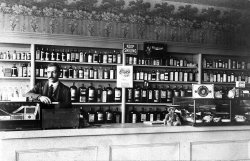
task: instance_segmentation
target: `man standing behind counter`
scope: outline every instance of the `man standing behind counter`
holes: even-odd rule
[[[60,66],[56,63],[49,63],[47,69],[47,74],[48,80],[44,85],[40,82],[34,86],[34,88],[30,90],[30,91],[26,93],[26,97],[28,97],[32,99],[32,100],[36,100],[40,101],[45,104],[46,104],[48,108],[49,106],[52,102],[58,102],[57,106],[56,104],[55,107],[56,108],[66,108],[71,107],[71,96],[69,87],[68,87],[59,81],[60,71]]]

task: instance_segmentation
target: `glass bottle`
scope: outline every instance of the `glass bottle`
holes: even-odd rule
[[[134,102],[136,103],[140,102],[141,95],[140,91],[141,93],[141,88],[138,86],[137,85],[134,89]]]
[[[96,98],[97,102],[102,102],[102,93],[103,89],[102,89],[101,85],[99,85],[96,91]]]
[[[77,49],[75,52],[75,61],[78,62],[79,62],[80,56],[80,54]]]
[[[31,77],[31,63],[28,63],[27,70],[27,77]]]
[[[73,78],[73,69],[71,65],[70,66],[68,70],[68,74],[69,72],[68,78]]]
[[[140,97],[142,103],[146,103],[147,102],[148,90],[147,92],[148,83],[149,82],[145,81],[144,82],[143,88],[141,88],[141,93],[140,91],[141,95],[141,99]]]
[[[83,103],[87,102],[87,89],[84,85],[83,83],[82,85],[79,89],[79,102],[85,102]]]
[[[45,59],[45,52],[43,48],[41,50],[41,56],[40,54],[41,61],[44,61]]]
[[[40,60],[41,59],[40,55],[41,57],[41,52],[39,48],[37,46],[36,51],[35,61],[36,60]]]
[[[61,54],[59,48],[56,52],[56,61],[61,61],[62,57],[61,59]]]
[[[105,103],[107,102],[107,89],[104,87],[103,86],[102,93],[102,102]]]
[[[107,88],[107,102],[114,102],[113,90],[110,85],[110,83]]]
[[[67,59],[67,55],[66,57],[67,53],[66,55],[65,50],[64,48],[61,54],[61,59],[62,61],[66,61]]]
[[[27,77],[27,68],[26,64],[23,64],[22,67],[22,73],[23,71],[22,76],[23,77]]]
[[[95,102],[95,88],[94,88],[92,83],[90,83],[90,85],[87,89],[88,98],[88,102]]]
[[[105,112],[105,122],[108,123],[113,123],[113,112],[111,111],[110,106],[109,107]]]
[[[93,55],[89,49],[88,56],[88,63],[93,63]]]
[[[167,102],[166,97],[167,99],[167,91],[164,87],[163,85],[160,90],[160,102],[165,103]]]
[[[78,76],[79,74],[79,78],[84,78],[84,73],[82,67],[81,67],[78,72],[79,72]]]
[[[145,111],[143,107],[140,112],[140,122],[142,122],[146,121],[147,117],[147,113]]]
[[[17,77],[18,75],[16,64],[13,64],[11,72],[11,77]]]
[[[116,123],[121,123],[121,113],[118,109],[118,106],[115,111],[113,113],[113,122]]]
[[[126,91],[127,96],[126,97],[126,101],[129,103],[133,102],[133,88],[127,88],[127,93]]]
[[[72,49],[70,57],[70,61],[73,62],[75,62],[75,53],[74,49]]]
[[[89,108],[91,109],[87,112],[88,118],[88,123],[90,124],[94,124],[96,119],[96,117],[95,113],[91,107]]]
[[[71,56],[70,49],[68,49],[67,54],[66,61],[69,62],[71,61]]]
[[[96,112],[96,123],[102,124],[103,122],[104,124],[104,113],[102,109],[102,107],[100,107]]]
[[[115,97],[114,95],[114,101],[117,102],[121,102],[121,97],[122,93],[121,95],[121,89],[116,87],[114,89],[114,93]]]
[[[155,103],[159,103],[160,101],[160,91],[157,85],[153,88],[153,102]]]
[[[89,79],[94,79],[94,71],[93,67],[90,67],[89,71],[89,75],[88,73],[89,76]]]
[[[53,47],[51,54],[51,61],[55,61],[56,60],[56,56],[55,49]]]
[[[148,89],[148,93],[147,91],[148,95],[147,102],[152,103],[153,101],[153,90],[149,84]]]
[[[79,62],[84,62],[84,58],[83,60],[84,56],[83,58],[84,54],[82,50],[81,50],[79,54]]]
[[[138,114],[134,107],[134,105],[132,109],[129,113],[129,123],[137,123],[139,119],[138,118]]]
[[[76,88],[75,83],[74,81],[72,86],[70,86],[71,100],[72,102],[76,102],[77,100],[77,86]]]
[[[167,92],[167,103],[171,103],[172,101],[173,96],[173,92],[171,88],[169,87],[171,86],[167,86],[167,90],[166,88]]]
[[[51,55],[48,48],[47,49],[45,53],[45,59],[46,61],[50,61],[51,57]]]

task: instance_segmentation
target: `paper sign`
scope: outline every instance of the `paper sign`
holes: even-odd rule
[[[124,54],[128,54],[137,55],[138,53],[138,44],[134,44],[124,43],[123,46],[123,52]]]
[[[117,87],[122,88],[132,88],[133,86],[133,66],[117,66]]]

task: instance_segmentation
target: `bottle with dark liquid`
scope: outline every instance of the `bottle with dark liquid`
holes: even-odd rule
[[[113,122],[116,123],[121,123],[121,113],[118,109],[118,106],[115,111],[113,113]]]
[[[110,85],[109,83],[109,86],[107,88],[107,102],[114,102],[113,90]]]
[[[164,87],[163,85],[160,90],[160,102],[165,103],[168,101],[166,100],[167,98],[167,91]]]
[[[133,89],[131,88],[127,88],[127,93],[126,91],[127,94],[126,99],[128,103],[134,102],[133,101]]]
[[[152,103],[153,101],[153,90],[150,85],[149,87],[148,85],[148,93],[147,102]]]
[[[96,98],[97,102],[102,102],[102,94],[103,90],[101,86],[102,85],[99,85],[96,91]]]
[[[90,108],[90,109],[87,114],[88,117],[87,118],[88,123],[90,124],[94,124],[96,120],[96,116],[94,111],[93,111],[91,107]]]
[[[68,70],[68,74],[69,72],[68,78],[73,78],[73,69],[71,65],[70,66]]]
[[[96,112],[96,123],[102,124],[103,122],[104,124],[104,113],[102,109],[102,107],[100,107]]]
[[[160,101],[160,91],[157,85],[156,85],[153,90],[153,102],[155,103],[159,103]]]
[[[173,96],[173,92],[171,88],[169,87],[171,86],[167,86],[167,103],[171,103],[172,101]]]
[[[161,120],[162,116],[162,114],[159,108],[156,108],[155,115],[155,119],[157,120]]]
[[[87,102],[87,89],[84,85],[84,84],[81,85],[83,86],[79,88],[79,102]]]
[[[135,89],[134,87],[134,102],[136,103],[140,102],[141,95],[140,91],[141,93],[141,89],[138,85]]]
[[[122,93],[121,95],[121,89],[116,87],[114,89],[114,101],[117,102],[121,102],[121,97]]]
[[[95,102],[95,88],[94,88],[92,83],[91,83],[87,90],[88,98],[88,102]]]
[[[113,123],[113,112],[111,111],[110,106],[109,107],[105,112],[105,122],[108,123]]]
[[[71,98],[72,103],[73,102],[76,102],[77,100],[77,86],[76,88],[75,83],[74,81],[72,86],[70,86]]]
[[[141,90],[141,101],[142,103],[146,103],[147,101],[148,91],[147,90],[148,82],[146,81],[144,81],[144,84],[142,89]]]
[[[143,107],[140,112],[140,116],[139,119],[140,117],[140,122],[142,122],[146,121],[147,117],[147,113],[145,111]]]

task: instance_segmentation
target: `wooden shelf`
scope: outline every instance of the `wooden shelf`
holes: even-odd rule
[[[89,103],[90,102],[86,103],[76,102],[72,102],[72,105],[85,105],[100,106],[110,106],[117,105],[121,105],[121,102],[109,102],[105,103],[99,102],[101,103],[97,102],[93,102]]]
[[[5,79],[12,80],[29,80],[31,78],[29,77],[0,77],[0,79],[4,79],[5,81]]]
[[[172,103],[126,103],[126,105],[140,106],[172,106]]]
[[[216,70],[229,71],[246,71],[249,69],[235,69],[221,68],[201,68],[204,70]]]
[[[156,83],[169,83],[174,84],[172,83],[179,84],[196,84],[199,82],[191,82],[177,81],[149,81],[147,82]],[[134,82],[138,83],[142,83],[145,81],[143,80],[134,80]]]
[[[68,81],[93,81],[108,82],[116,82],[116,79],[89,79],[75,78],[59,78],[59,80]],[[49,78],[45,77],[36,77],[37,80],[46,80]]]
[[[153,68],[165,68],[180,69],[197,69],[197,67],[195,66],[187,67],[173,66],[164,66],[158,65],[160,66],[154,65],[133,65],[131,66],[138,67]],[[128,63],[127,65],[129,65]]]
[[[74,62],[60,61],[47,61],[35,60],[36,63],[51,63],[66,64],[81,65],[87,65],[92,66],[90,65],[95,65],[99,66],[97,65],[106,66],[114,66],[121,65],[123,64],[111,63],[95,63],[81,62]]]
[[[6,59],[0,59],[0,62],[26,62],[27,63],[31,61],[29,60],[20,60]]]

